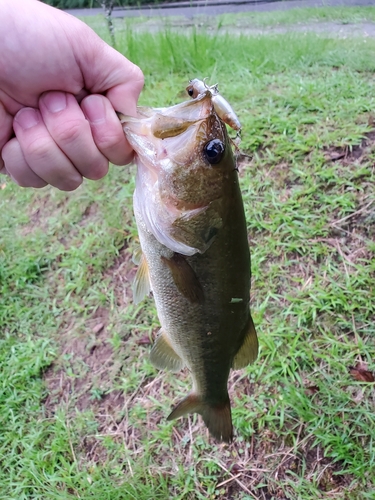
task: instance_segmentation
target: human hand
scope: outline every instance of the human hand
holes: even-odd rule
[[[0,118],[0,172],[9,174],[15,182],[24,187],[42,187],[49,184],[67,191],[77,188],[82,183],[82,178],[99,179],[107,173],[109,161],[119,166],[131,162],[133,152],[125,137],[115,110],[128,115],[135,115],[138,96],[143,86],[143,76],[141,70],[104,42],[86,25],[74,17],[35,0],[3,0],[0,4]]]

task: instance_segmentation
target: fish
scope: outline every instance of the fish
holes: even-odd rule
[[[133,285],[134,299],[137,304],[152,290],[161,327],[151,351],[150,360],[157,369],[179,372],[185,365],[191,374],[193,385],[192,391],[174,407],[167,419],[172,420],[191,413],[200,414],[211,435],[219,441],[232,442],[233,430],[228,384],[229,370],[242,368],[255,361],[258,353],[258,339],[249,307],[251,274],[247,228],[236,163],[226,126],[215,108],[214,92],[207,86],[194,93],[193,99],[169,107],[159,108],[138,107],[137,117],[120,117],[126,137],[134,150],[137,167],[134,210],[141,248],[137,261],[139,265]]]

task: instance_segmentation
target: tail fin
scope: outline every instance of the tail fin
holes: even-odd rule
[[[211,435],[220,441],[231,442],[233,437],[233,433],[230,402],[228,395],[226,400],[218,404],[210,404],[206,402],[199,396],[194,394],[190,394],[177,405],[168,417],[167,420],[172,420],[190,413],[197,413],[201,415]]]

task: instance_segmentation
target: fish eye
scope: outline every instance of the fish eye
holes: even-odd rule
[[[205,157],[210,164],[216,164],[220,162],[223,157],[225,149],[223,142],[218,139],[213,139],[206,144],[203,149]]]

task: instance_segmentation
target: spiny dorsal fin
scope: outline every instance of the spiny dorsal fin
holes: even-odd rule
[[[234,358],[232,366],[233,369],[240,369],[255,361],[257,357],[258,351],[258,341],[256,332],[253,321],[250,314],[248,323],[246,327],[246,332],[243,343]]]
[[[194,271],[187,261],[185,257],[178,253],[174,253],[173,257],[169,259],[162,256],[161,258],[171,271],[174,282],[181,294],[194,303],[202,303],[204,300],[204,294],[200,283]]]
[[[174,409],[168,417],[167,420],[172,420],[190,413],[197,413],[201,415],[211,435],[220,441],[231,442],[233,431],[232,427],[231,410],[229,397],[221,403],[217,404],[210,404],[205,402],[202,397],[195,394],[190,394],[180,402]]]
[[[183,368],[184,364],[182,360],[175,351],[171,345],[167,336],[161,329],[157,338],[153,346],[150,354],[150,358],[151,362],[156,368],[161,369],[165,369],[169,370],[173,372],[178,372]]]
[[[151,289],[150,281],[149,276],[149,271],[148,267],[147,262],[143,254],[142,253],[137,271],[133,284],[133,299],[136,305],[140,302],[150,293]]]

